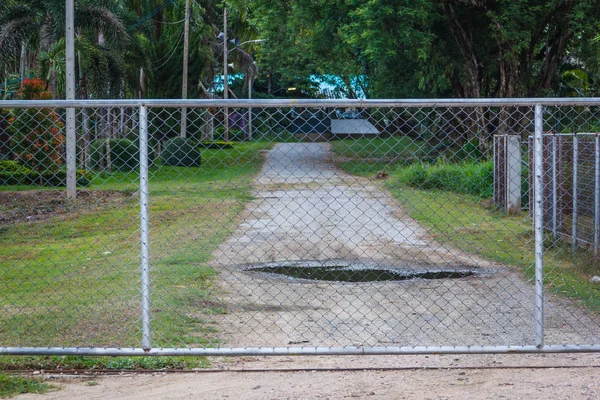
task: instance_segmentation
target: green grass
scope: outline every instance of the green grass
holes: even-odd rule
[[[0,319],[0,331],[4,343],[19,346],[60,346],[141,347],[139,247],[138,173],[130,172],[95,177],[89,189],[101,191],[116,190],[124,192],[125,197],[117,201],[40,221],[3,226],[0,233],[0,281],[3,288],[0,303],[4,310]],[[216,272],[208,264],[212,251],[236,228],[240,213],[251,196],[252,178],[262,164],[261,151],[270,148],[270,143],[236,144],[235,148],[226,150],[210,149],[202,151],[203,165],[197,168],[173,167],[153,167],[150,174],[150,211],[152,339],[154,347],[196,347],[216,344],[219,340],[210,316],[227,311],[212,299],[222,290],[215,283]]]
[[[332,147],[338,158],[338,164],[345,171],[352,174],[363,176],[372,175],[380,171],[395,168],[399,165],[405,165],[410,164],[428,157],[428,152],[429,146],[424,142],[415,140],[409,137],[390,137],[381,139],[349,139],[332,141]]]
[[[36,379],[26,378],[18,376],[12,376],[4,374],[0,374],[0,398],[9,398],[20,394],[31,393],[44,393],[53,387]]]
[[[493,161],[475,163],[471,162],[467,163],[452,164],[447,162],[432,164],[417,163],[409,166],[399,168],[392,173],[401,182],[415,188],[424,189],[434,189],[449,190],[458,193],[473,195],[482,198],[490,198],[493,194]]]
[[[205,368],[210,366],[209,360],[203,357],[115,357],[93,357],[71,356],[49,356],[43,357],[39,356],[11,357],[0,357],[0,370],[5,371],[40,370],[48,371],[55,370],[127,370],[149,369],[152,370],[175,369],[186,369]]]

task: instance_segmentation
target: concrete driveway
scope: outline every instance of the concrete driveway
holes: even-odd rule
[[[236,347],[269,347],[306,346],[310,347],[349,346],[534,345],[534,286],[522,279],[516,270],[455,249],[437,242],[416,221],[409,217],[378,181],[348,175],[334,166],[327,143],[279,143],[266,154],[265,164],[255,183],[255,198],[247,206],[237,231],[214,252],[213,265],[222,272],[219,276],[224,293],[221,300],[228,313],[216,320],[226,345]],[[475,275],[458,279],[416,279],[392,282],[339,282],[297,279],[251,270],[266,263],[270,266],[345,266],[393,270],[405,273],[446,270],[466,270]],[[546,308],[553,312],[546,329],[547,343],[598,343],[597,332],[592,332],[586,327],[599,325],[597,319],[559,299],[548,296]]]

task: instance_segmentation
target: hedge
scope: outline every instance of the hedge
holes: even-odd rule
[[[114,171],[127,172],[137,170],[139,167],[139,144],[128,139],[109,139],[110,150],[111,168]],[[106,161],[106,146],[107,140],[105,139],[93,142],[90,149],[91,163],[91,169],[100,169],[101,161],[102,160]]]
[[[29,173],[17,172],[4,172],[0,171],[0,186],[17,185],[33,185],[50,186],[54,187],[59,186],[66,186],[66,170],[59,170],[57,171],[50,171],[42,173],[31,171]],[[77,186],[88,186],[90,183],[92,178],[92,174],[83,170],[79,170],[76,172],[77,176]]]
[[[164,148],[161,154],[161,159],[163,164],[169,166],[199,167],[201,164],[201,154],[198,148],[198,144],[195,140],[178,137],[176,138],[170,139],[165,143]]]

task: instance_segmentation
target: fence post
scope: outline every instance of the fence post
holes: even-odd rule
[[[505,152],[506,160],[506,209],[508,214],[518,215],[521,211],[521,155],[520,136],[514,135],[507,135]]]
[[[75,108],[67,108],[66,111],[66,176],[67,198],[74,200],[76,196],[76,112]],[[74,0],[67,0],[65,4],[65,26],[66,48],[65,52],[66,74],[66,100],[75,100],[75,72],[74,49]]]
[[[577,241],[578,219],[578,193],[577,189],[578,173],[578,139],[576,134],[574,132],[573,137],[573,188],[572,219],[572,242],[573,252],[575,252],[577,247]]]
[[[552,149],[551,147],[552,154],[551,158],[552,178],[552,203],[551,208],[552,228],[553,238],[555,242],[558,238],[558,214],[557,210],[558,206],[558,191],[557,152],[558,152],[557,139],[555,132],[553,132],[552,139]]]
[[[595,157],[594,186],[595,195],[594,199],[594,253],[597,257],[599,251],[600,241],[600,209],[599,211],[600,203],[600,135],[596,133],[595,140]]]
[[[149,240],[149,205],[148,158],[148,133],[147,106],[141,105],[139,112],[139,146],[140,150],[139,154],[140,160],[140,219],[141,253],[141,274],[142,288],[141,292],[142,302],[142,342],[143,348],[147,350],[151,349],[150,304],[150,263]]]
[[[544,219],[543,196],[544,192],[543,181],[543,108],[541,104],[535,104],[535,124],[534,147],[534,214],[535,236],[535,327],[536,346],[541,349],[544,345],[544,328],[543,289],[543,259]]]

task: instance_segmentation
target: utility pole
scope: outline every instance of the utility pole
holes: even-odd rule
[[[248,112],[248,132],[247,136],[248,140],[252,141],[252,134],[253,136],[252,127],[253,129],[252,122],[252,111],[253,113],[252,107],[249,107]],[[250,73],[250,77],[248,87],[248,99],[251,100],[252,98],[252,90],[254,79],[254,68],[252,68]]]
[[[224,30],[223,43],[224,53],[223,57],[224,79],[224,94],[223,99],[226,100],[228,99],[228,65],[227,30],[227,12],[226,3],[224,3]],[[224,109],[224,140],[229,142],[229,111],[226,106]]]
[[[185,7],[184,37],[183,64],[182,91],[182,99],[187,99],[188,85],[188,73],[189,51],[189,30],[190,8],[190,0],[186,0]],[[181,115],[181,127],[180,136],[184,138],[187,136],[187,108],[182,106]]]
[[[67,193],[67,198],[73,200],[76,198],[76,109],[71,107],[66,109],[66,161],[67,173],[66,177]],[[66,100],[75,100],[75,63],[74,40],[74,0],[66,0],[66,30],[65,34],[66,40],[66,51],[65,55],[66,61]]]

